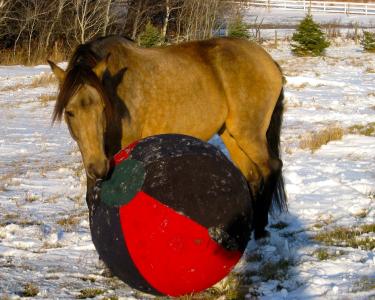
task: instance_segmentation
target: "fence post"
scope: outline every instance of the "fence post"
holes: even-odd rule
[[[276,48],[278,47],[278,43],[277,30],[275,30],[274,45],[275,49]]]

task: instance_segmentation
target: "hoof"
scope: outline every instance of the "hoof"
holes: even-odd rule
[[[270,233],[267,230],[263,229],[261,230],[255,230],[254,232],[254,236],[255,240],[264,239],[264,238],[268,238],[270,237]]]

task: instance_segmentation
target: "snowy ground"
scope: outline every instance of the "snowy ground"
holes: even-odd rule
[[[261,265],[270,261],[288,260],[287,274],[278,279],[265,282],[254,276],[253,281],[259,283],[258,294],[264,299],[367,299],[375,295],[375,250],[363,250],[346,247],[328,246],[310,239],[318,233],[326,232],[338,227],[357,228],[362,224],[375,224],[375,136],[350,135],[345,133],[343,139],[329,143],[313,153],[300,149],[299,142],[311,132],[321,131],[332,126],[342,128],[346,132],[349,127],[359,124],[365,125],[375,121],[375,57],[370,54],[364,54],[354,44],[329,49],[325,58],[296,58],[291,56],[288,49],[271,50],[272,54],[282,66],[287,77],[286,93],[287,109],[285,116],[282,137],[284,171],[289,199],[289,213],[280,217],[288,225],[282,229],[272,229],[271,241],[263,246],[252,244],[249,250],[262,255]],[[316,256],[317,251],[326,251],[333,256],[321,262]],[[260,265],[250,263],[247,268],[254,271]],[[375,232],[362,235],[374,241]]]
[[[347,130],[350,126],[375,122],[375,55],[363,54],[359,47],[349,42],[343,46],[330,48],[324,58],[294,58],[286,45],[269,51],[283,68],[288,80],[286,87],[286,109],[282,142],[285,178],[289,201],[289,214],[282,215],[272,223],[285,222],[277,228],[271,228],[271,239],[258,243],[250,242],[247,255],[248,264],[244,263],[238,268],[249,277],[249,296],[264,299],[367,299],[375,295],[375,251],[334,245],[330,246],[313,239],[316,234],[326,232],[340,226],[352,228],[375,223],[375,137],[349,134]],[[30,83],[48,70],[47,66],[32,67],[0,67],[0,298],[7,296],[16,298],[25,291],[24,285],[30,283],[40,290],[36,298],[75,298],[85,289],[98,288],[103,294],[97,298],[116,295],[125,299],[145,299],[116,279],[106,277],[90,238],[87,210],[84,198],[85,188],[79,153],[64,124],[51,126],[52,101],[41,101],[40,95],[55,94],[56,86],[30,87]],[[341,127],[345,133],[341,140],[331,142],[314,152],[300,148],[300,141],[312,131],[319,132],[331,126]],[[267,275],[265,267],[272,265],[278,266],[273,275]],[[329,253],[324,260],[318,259],[317,250]],[[374,241],[375,232],[360,235]]]

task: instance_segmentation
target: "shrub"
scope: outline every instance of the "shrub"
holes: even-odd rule
[[[371,52],[375,52],[375,33],[373,32],[364,31],[363,34],[363,36],[360,43],[365,51]]]
[[[228,37],[232,37],[248,39],[250,38],[250,35],[248,31],[248,24],[243,21],[243,17],[240,15],[238,15],[229,23],[228,28],[228,34],[227,32]]]
[[[298,26],[297,31],[293,34],[291,43],[292,51],[295,54],[299,56],[318,56],[323,54],[325,50],[330,44],[326,39],[325,35],[319,27],[319,25],[313,21],[312,17],[309,13],[301,22]]]
[[[160,44],[162,39],[161,36],[159,29],[149,22],[148,22],[145,27],[144,31],[139,35],[139,44],[140,46],[148,48],[156,46]]]

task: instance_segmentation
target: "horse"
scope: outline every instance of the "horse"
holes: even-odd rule
[[[268,213],[277,209],[282,211],[287,209],[286,195],[282,176],[282,163],[279,149],[283,110],[283,75],[279,66],[261,46],[248,40],[231,38],[216,38],[208,40],[187,42],[181,44],[148,48],[139,47],[132,40],[118,36],[107,36],[79,45],[73,54],[65,71],[49,60],[50,66],[59,83],[59,91],[52,118],[58,122],[64,117],[72,137],[78,143],[87,177],[87,205],[92,205],[90,194],[97,180],[106,177],[110,169],[110,160],[121,148],[139,139],[158,134],[173,133],[189,135],[208,142],[217,133],[227,148],[232,160],[248,181],[251,193],[255,197],[253,227],[256,240],[267,235]]]

